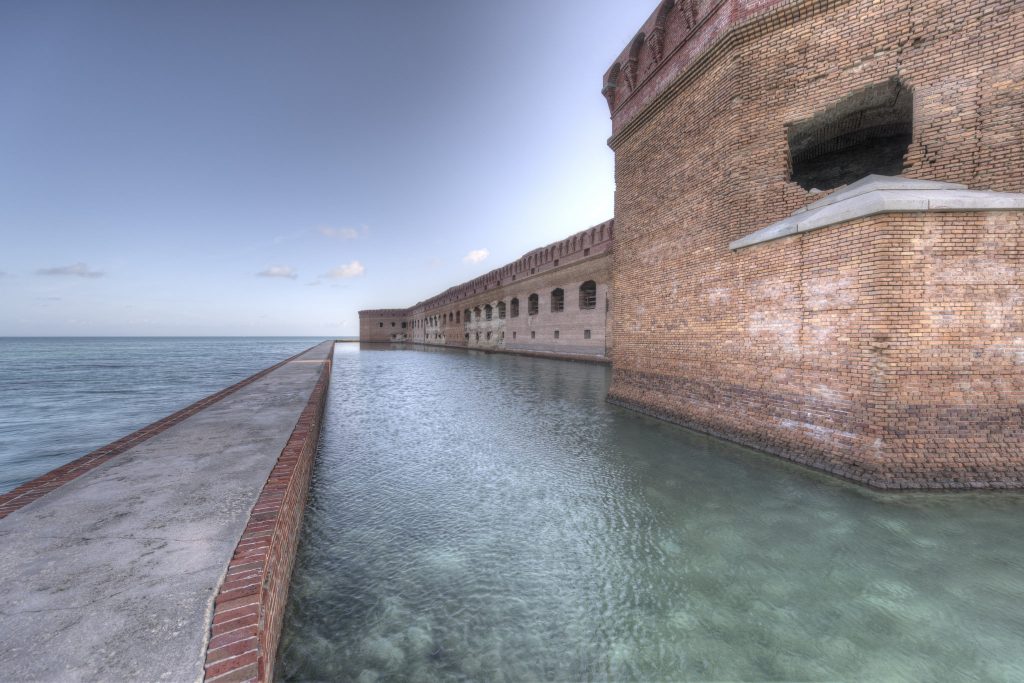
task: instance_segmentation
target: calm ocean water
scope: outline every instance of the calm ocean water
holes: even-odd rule
[[[0,494],[171,413],[195,401],[320,342],[322,338],[0,338]]]

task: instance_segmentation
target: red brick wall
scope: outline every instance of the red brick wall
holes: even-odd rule
[[[877,486],[1021,485],[1021,367],[1014,351],[1020,287],[1019,214],[886,216],[831,228],[732,253],[729,242],[775,222],[813,199],[789,178],[786,124],[808,118],[856,90],[897,76],[914,91],[914,133],[905,176],[965,183],[973,189],[1024,191],[1024,3],[1008,0],[851,1],[786,2],[722,36],[727,48],[707,47],[713,58],[699,59],[645,108],[620,121],[611,143],[616,153],[616,245],[613,257],[615,368],[610,398]],[[966,263],[984,263],[987,280],[978,280]]]
[[[878,487],[1024,486],[1023,414],[1024,402],[1024,212],[978,213],[887,214],[755,246],[737,254],[744,266],[735,279],[702,287],[697,276],[678,283],[703,290],[675,321],[675,340],[654,345],[642,337],[663,339],[659,323],[627,318],[644,333],[621,340],[615,356],[611,400]]]

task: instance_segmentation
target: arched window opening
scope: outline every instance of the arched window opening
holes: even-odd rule
[[[515,318],[519,316],[519,302],[518,298],[513,298],[510,302],[510,317]]]
[[[471,311],[467,308],[464,312],[464,322],[467,323],[467,324],[471,322]]]
[[[486,304],[484,310],[485,320],[489,321],[492,320],[493,314],[493,308],[490,304]]]
[[[579,308],[582,310],[596,309],[597,286],[594,281],[588,280],[581,285],[579,289]]]
[[[500,301],[502,302],[498,302],[497,307],[498,319],[506,319],[506,305],[504,301]]]
[[[475,307],[473,311],[474,315],[474,320],[479,321],[482,315],[482,313],[481,309],[478,305],[477,307]]]
[[[461,320],[461,312],[456,311],[455,316],[455,322],[460,324]]]
[[[564,290],[561,288],[556,288],[551,293],[551,312],[562,312],[564,309]]]
[[[531,294],[528,299],[528,315],[537,315],[539,311],[539,296],[536,294]]]

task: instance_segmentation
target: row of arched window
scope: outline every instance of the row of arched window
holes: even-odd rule
[[[520,314],[520,299],[514,296],[508,303],[500,301],[495,305],[488,304],[470,309],[432,316],[413,322],[413,327],[442,325],[446,322],[459,324],[482,320],[489,321],[495,319],[517,318]],[[591,310],[596,308],[597,298],[597,286],[595,281],[589,280],[580,285],[578,292],[578,306],[580,310]],[[565,308],[565,292],[563,288],[555,288],[550,293],[550,312],[555,313],[563,312]],[[527,315],[539,315],[540,297],[536,292],[527,297]]]

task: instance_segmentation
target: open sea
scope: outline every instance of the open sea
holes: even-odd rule
[[[308,337],[239,337],[221,338],[202,337],[196,338],[0,338],[0,494],[24,483],[299,352],[324,339]]]

